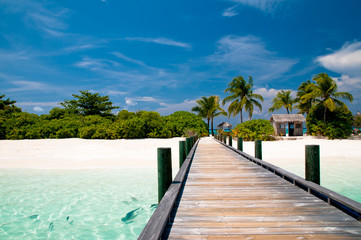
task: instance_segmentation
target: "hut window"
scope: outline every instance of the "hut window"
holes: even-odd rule
[[[284,124],[279,124],[279,128],[284,128]]]
[[[296,124],[296,128],[302,128],[302,125],[300,124]]]

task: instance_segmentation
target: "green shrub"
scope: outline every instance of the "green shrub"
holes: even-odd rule
[[[183,111],[179,111],[165,117],[165,120],[167,128],[172,132],[172,136],[175,137],[180,137],[184,135],[184,130],[189,129],[194,130],[197,134],[201,136],[208,135],[208,128],[206,123],[199,117],[195,114],[189,112]]]
[[[343,139],[348,137],[351,135],[352,131],[353,115],[349,110],[345,110],[340,108],[336,108],[333,112],[329,111],[326,112],[327,119],[326,120],[326,125],[324,122],[324,108],[321,104],[313,107],[308,114],[306,118],[306,124],[308,133],[313,136],[324,136],[330,139]]]
[[[259,119],[257,120],[252,120],[239,124],[233,129],[233,133],[235,137],[241,137],[246,141],[253,141],[257,140],[268,141],[275,140],[274,133],[274,129],[272,125],[268,120]]]

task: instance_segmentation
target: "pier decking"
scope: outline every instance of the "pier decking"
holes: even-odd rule
[[[361,239],[361,223],[352,217],[286,180],[248,160],[211,138],[202,138],[197,147],[185,183],[178,196],[165,229],[162,232],[162,239]]]

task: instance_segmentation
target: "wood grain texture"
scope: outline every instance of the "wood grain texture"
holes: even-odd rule
[[[361,239],[361,223],[343,212],[310,194],[300,188],[252,162],[221,144],[210,138],[201,138],[196,151],[185,183],[170,215],[170,221],[165,228],[162,239]]]

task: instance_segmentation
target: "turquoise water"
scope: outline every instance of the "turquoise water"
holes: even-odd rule
[[[112,170],[106,169],[82,170],[34,170],[30,169],[22,170],[11,169],[6,170],[2,169],[0,173],[0,239],[109,239],[136,239],[141,232],[156,207],[157,199],[157,186],[156,171],[151,169],[116,169]]]

